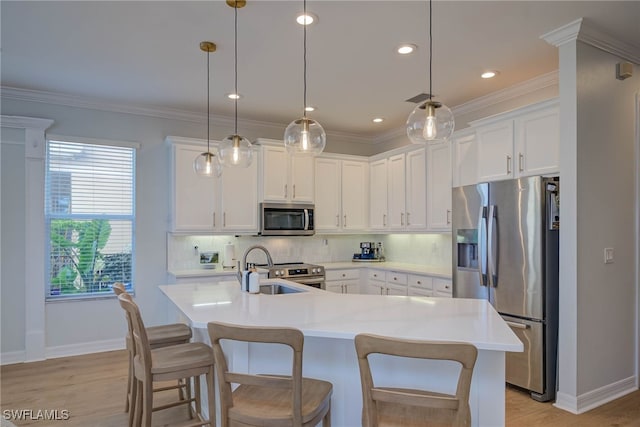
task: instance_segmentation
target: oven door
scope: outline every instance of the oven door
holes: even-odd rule
[[[260,209],[261,229],[260,234],[266,236],[295,235],[314,235],[314,230],[313,223],[314,205],[283,204],[275,203],[260,203]]]
[[[305,285],[320,289],[325,290],[325,281],[324,277],[310,277],[306,278],[289,278],[285,279],[296,283]]]

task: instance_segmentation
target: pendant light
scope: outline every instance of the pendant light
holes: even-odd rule
[[[210,53],[217,51],[215,43],[208,41],[202,41],[200,44],[200,49],[206,53],[207,59],[207,152],[198,155],[194,161],[194,170],[199,176],[208,177],[221,177],[222,169],[217,157],[210,150],[210,104],[209,100],[210,90]]]
[[[320,153],[324,150],[326,143],[326,135],[322,126],[316,121],[307,117],[307,101],[306,97],[307,91],[307,62],[306,58],[307,52],[307,43],[306,39],[307,29],[306,19],[303,28],[303,117],[295,120],[289,124],[284,133],[284,142],[287,152],[291,155],[315,155]],[[307,16],[306,7],[306,0],[303,0],[303,16]]]
[[[429,0],[429,87],[428,100],[415,108],[408,118],[406,125],[407,134],[412,143],[418,144],[431,143],[436,143],[444,141],[451,137],[455,126],[453,114],[447,106],[439,102],[433,100],[432,81],[432,56],[433,51],[432,28],[432,1]]]
[[[253,153],[252,146],[248,139],[238,134],[238,108],[237,110],[238,97],[234,97],[235,109],[235,121],[234,134],[228,136],[219,144],[219,159],[223,166],[236,167],[247,167],[251,165],[253,158]],[[237,45],[237,27],[238,29],[237,21],[238,9],[243,7],[247,4],[245,0],[227,0],[226,2],[230,7],[234,8],[234,25],[235,55],[234,64],[235,94],[238,95],[238,74],[237,70],[238,66],[237,54],[238,50]]]

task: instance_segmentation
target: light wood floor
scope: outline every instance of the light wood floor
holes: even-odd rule
[[[3,366],[0,371],[0,404],[3,416],[5,410],[18,409],[44,410],[68,410],[70,417],[68,421],[12,420],[16,425],[53,426],[83,426],[116,427],[127,426],[127,416],[123,413],[127,366],[127,356],[125,351],[114,351],[81,356],[53,359],[41,362]],[[506,425],[516,427],[545,427],[552,426],[581,427],[640,427],[640,390],[581,415],[574,415],[556,408],[550,403],[535,402],[524,392],[508,387],[506,394]],[[154,426],[172,425],[188,418],[184,408],[174,408],[154,414]],[[173,396],[160,396],[160,400],[165,400]]]

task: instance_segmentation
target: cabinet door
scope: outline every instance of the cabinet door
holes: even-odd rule
[[[194,170],[193,163],[197,156],[206,150],[202,147],[176,144],[172,146],[173,156],[173,171],[172,189],[173,193],[172,220],[173,231],[213,231],[218,224],[214,224],[216,220],[221,221],[221,218],[216,218],[216,190],[218,183],[216,178],[206,178],[197,175]]]
[[[428,146],[428,150],[427,205],[428,211],[427,216],[429,230],[449,230],[451,227],[452,183],[451,170],[451,147],[448,141],[440,144]]]
[[[426,150],[421,148],[407,153],[406,157],[405,202],[406,209],[405,216],[405,224],[407,229],[414,230],[423,230],[427,228],[427,184],[426,161]],[[450,190],[450,178],[448,182]],[[450,165],[448,169],[450,175]]]
[[[222,196],[221,200],[222,220],[222,228],[224,231],[241,232],[258,232],[258,195],[257,162],[254,161],[248,168],[230,167],[224,169],[221,179],[222,183]]]
[[[314,199],[314,158],[311,156],[300,156],[296,157],[291,157],[290,170],[291,181],[290,198],[292,202],[304,202],[313,203]]]
[[[326,283],[325,281],[325,290],[330,292],[337,293],[343,293],[343,285],[341,281],[331,282],[327,281]]]
[[[526,114],[515,120],[516,132],[515,150],[518,176],[531,176],[559,172],[559,112],[556,106],[551,108]]]
[[[317,231],[334,231],[339,229],[341,222],[340,216],[341,210],[341,161],[333,159],[315,158],[315,201],[314,224]]]
[[[408,294],[408,290],[407,286],[397,285],[387,283],[386,288],[386,290],[385,294],[388,295],[392,295],[407,296]]]
[[[453,187],[472,185],[478,183],[477,170],[477,153],[476,134],[474,132],[470,134],[462,134],[458,136],[454,136],[452,141],[454,154],[453,171]]]
[[[405,158],[404,153],[390,157],[388,161],[388,220],[389,228],[395,230],[404,229],[405,221]]]
[[[289,159],[284,147],[262,146],[262,193],[264,201],[273,201],[282,202],[287,200],[288,192],[291,191],[287,186],[288,182],[288,163]]]
[[[385,229],[387,225],[387,160],[383,159],[370,164],[370,220],[369,224],[371,229]]]
[[[477,134],[477,151],[478,157],[477,170],[479,182],[491,181],[514,178],[513,165],[513,143],[514,137],[512,120],[506,120],[506,121],[479,128]]]
[[[343,281],[344,291],[344,293],[353,294],[358,294],[360,290],[360,281],[356,279],[357,280],[347,280]]]
[[[369,204],[368,201],[368,164],[364,162],[348,161],[343,161],[342,166],[342,228],[350,230],[363,230],[367,228]]]

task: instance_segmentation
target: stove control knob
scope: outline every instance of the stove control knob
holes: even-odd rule
[[[318,273],[319,272],[317,268],[313,268],[312,271],[312,273]]]
[[[280,271],[276,270],[275,272],[275,276],[279,276],[280,275]]]
[[[280,275],[284,276],[284,270],[280,270],[279,273]]]

